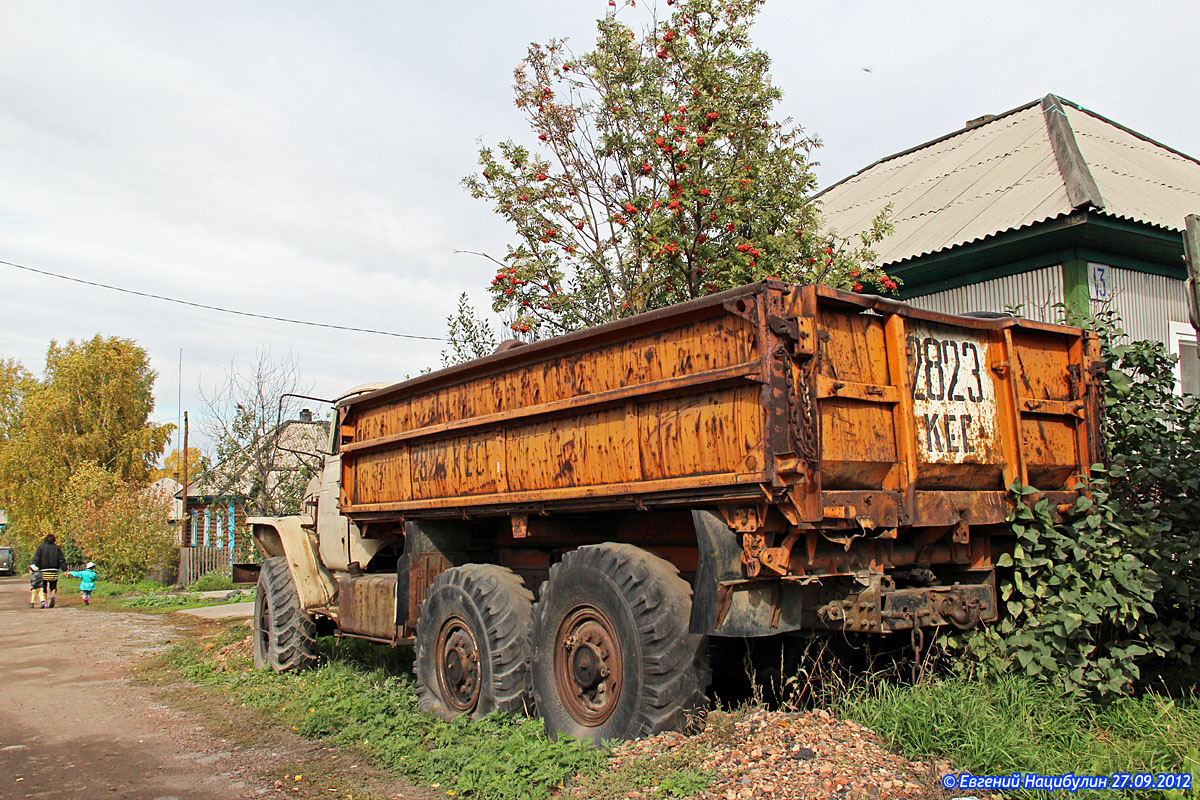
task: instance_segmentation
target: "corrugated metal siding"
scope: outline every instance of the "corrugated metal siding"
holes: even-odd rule
[[[1117,312],[1129,337],[1134,340],[1149,339],[1169,343],[1169,321],[1188,322],[1188,317],[1184,284],[1182,280],[1115,267],[1108,267],[1110,279],[1110,299],[1106,301],[1097,300],[1093,295],[1091,303],[1093,313],[1108,308]]]
[[[1053,266],[1014,275],[1006,276],[910,299],[911,303],[918,307],[943,313],[960,314],[973,311],[1003,312],[1007,307],[1022,306],[1021,315],[1029,319],[1048,322],[1060,322],[1061,309],[1055,305],[1063,302],[1062,272],[1060,266]]]
[[[1181,230],[1186,216],[1200,209],[1200,164],[1065,104],[1066,112],[1082,154],[1100,190],[1105,205],[1104,214]]]
[[[1050,142],[1040,106],[1035,105],[904,155],[885,161],[820,195],[825,224],[849,237],[869,228],[871,220],[890,202],[893,206],[892,220],[895,231],[875,247],[883,265],[989,236],[998,231],[1019,228],[1072,211]]]

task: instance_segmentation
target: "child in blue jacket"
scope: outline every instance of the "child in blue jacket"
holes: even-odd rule
[[[77,577],[81,579],[80,590],[85,606],[90,604],[90,597],[95,588],[97,578],[97,574],[94,569],[95,563],[90,561],[85,565],[85,569],[76,571],[68,571],[66,575]]]

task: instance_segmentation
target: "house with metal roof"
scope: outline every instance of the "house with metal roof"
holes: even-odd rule
[[[872,164],[818,194],[827,227],[844,236],[868,229],[873,218],[889,204],[894,231],[875,247],[883,267],[902,281],[901,296],[918,306],[944,312],[997,311],[1019,306],[1023,316],[1046,321],[1060,320],[1063,308],[1081,311],[1116,310],[1131,338],[1160,340],[1181,357],[1181,383],[1187,391],[1200,392],[1196,355],[1196,331],[1190,326],[1186,300],[1182,234],[1186,215],[1200,213],[1200,161],[1058,96],[1050,95],[1002,114],[970,120],[962,129]]]

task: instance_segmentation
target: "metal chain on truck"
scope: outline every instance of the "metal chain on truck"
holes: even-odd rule
[[[784,345],[780,344],[773,353],[774,357],[782,362],[786,387],[786,400],[789,419],[789,429],[797,455],[803,460],[812,463],[819,459],[817,444],[813,435],[816,418],[816,407],[811,393],[812,375],[816,359],[810,358],[799,367],[802,371],[801,385],[798,392],[795,377],[795,363],[789,351]]]
[[[804,460],[815,463],[819,460],[818,444],[816,435],[818,414],[812,389],[814,381],[816,358],[812,356],[800,366],[802,377],[801,390],[797,396],[799,401],[797,412],[799,416],[798,433],[799,454]],[[793,371],[789,370],[789,378]]]
[[[924,630],[918,625],[918,620],[909,615],[909,618],[912,622],[913,626],[910,633],[910,643],[913,650],[912,681],[914,684],[918,683],[923,673],[922,652],[924,649]]]

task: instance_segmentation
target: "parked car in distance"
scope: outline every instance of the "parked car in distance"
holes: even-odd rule
[[[16,573],[13,548],[9,547],[0,547],[0,574],[13,575]]]

